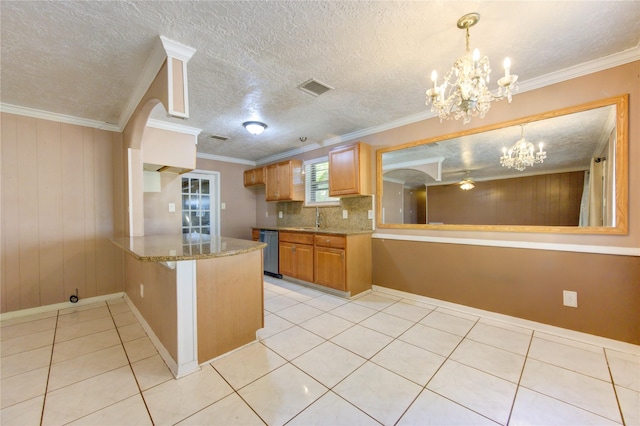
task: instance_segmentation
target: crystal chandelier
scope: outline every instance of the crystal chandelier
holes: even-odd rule
[[[539,143],[539,151],[534,154],[534,146],[531,142],[526,141],[523,134],[524,130],[524,123],[521,127],[521,137],[507,152],[507,148],[503,148],[503,154],[500,158],[500,162],[503,167],[510,168],[514,168],[519,171],[523,171],[526,167],[530,167],[537,163],[542,163],[546,157],[546,153],[543,149],[543,144]]]
[[[491,70],[488,57],[481,57],[477,48],[471,53],[469,46],[469,28],[477,23],[480,17],[478,13],[472,13],[462,16],[457,23],[458,28],[466,30],[466,53],[455,61],[452,69],[444,76],[444,81],[441,85],[437,85],[437,71],[433,71],[431,77],[434,86],[427,91],[426,105],[431,104],[431,111],[438,114],[441,121],[445,118],[463,119],[464,124],[470,122],[471,118],[477,116],[483,118],[490,107],[490,101],[507,98],[510,104],[512,99],[512,90],[517,91],[516,83],[518,76],[510,74],[511,63],[509,57],[504,60],[505,75],[498,80],[498,89],[495,94],[490,92],[487,86],[490,81]]]

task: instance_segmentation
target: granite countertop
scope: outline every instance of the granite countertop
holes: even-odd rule
[[[137,259],[144,262],[169,262],[187,260],[196,260],[237,255],[265,248],[267,243],[216,236],[209,236],[205,239],[200,236],[194,237],[187,234],[176,234],[174,235],[144,236],[136,237],[119,237],[110,239],[114,244],[132,255]]]
[[[375,231],[371,230],[354,230],[350,229],[330,228],[301,227],[284,226],[255,226],[251,229],[259,229],[281,231],[289,231],[302,232],[324,234],[348,235],[367,234],[371,234]]]

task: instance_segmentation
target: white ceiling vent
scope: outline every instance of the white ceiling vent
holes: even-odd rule
[[[333,90],[334,88],[326,84],[314,79],[311,79],[298,86],[298,90],[299,89],[305,92],[314,96],[318,96],[330,90]]]

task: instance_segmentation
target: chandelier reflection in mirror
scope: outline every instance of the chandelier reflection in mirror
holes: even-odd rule
[[[543,144],[539,143],[539,151],[534,154],[534,145],[530,142],[526,141],[524,137],[524,123],[521,127],[521,137],[507,152],[507,148],[503,148],[503,154],[500,158],[500,162],[503,167],[509,168],[513,168],[519,171],[523,171],[526,167],[530,167],[537,163],[542,163],[546,157],[546,153],[543,149]]]
[[[477,48],[471,53],[469,46],[469,28],[477,23],[480,17],[478,13],[472,13],[462,16],[457,23],[458,28],[466,30],[466,53],[455,61],[452,69],[445,75],[442,85],[437,84],[437,71],[433,71],[431,77],[434,86],[427,91],[426,105],[431,104],[431,111],[435,113],[440,117],[440,121],[453,118],[458,119],[463,118],[463,124],[470,122],[471,118],[476,116],[483,117],[490,108],[491,101],[507,98],[510,104],[512,100],[512,90],[517,91],[516,83],[518,76],[510,73],[511,62],[509,58],[504,59],[505,75],[497,81],[498,89],[496,93],[491,93],[487,86],[490,81],[491,70],[488,57],[481,57]]]

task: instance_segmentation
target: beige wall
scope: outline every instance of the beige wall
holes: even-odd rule
[[[124,231],[122,158],[123,146],[121,134],[73,125],[3,113],[1,117],[2,201],[1,311],[6,312],[68,301],[77,287],[80,299],[123,291],[123,261],[121,252],[109,242],[109,238]]]
[[[548,87],[516,95],[511,105],[504,101],[495,103],[484,119],[475,119],[465,128],[460,122],[431,119],[361,138],[376,147],[391,146],[451,133],[467,128],[478,127],[623,94],[629,93],[629,235],[585,235],[389,229],[377,229],[380,239],[374,239],[374,284],[528,319],[640,345],[640,257],[632,256],[477,246],[383,239],[386,234],[398,234],[409,237],[469,238],[473,239],[615,247],[630,249],[640,249],[640,118],[640,61],[556,84]],[[579,307],[575,309],[562,306],[562,290],[577,290]]]
[[[157,235],[176,234],[181,232],[182,218],[181,185],[181,175],[173,173],[161,173],[161,192],[144,192],[144,235]],[[175,212],[169,212],[169,203],[175,204]]]
[[[226,208],[220,211],[220,232],[221,236],[251,240],[251,227],[256,225],[256,192],[250,188],[244,188],[243,172],[251,167],[244,165],[197,158],[196,170],[216,171],[220,173],[220,202],[226,204]]]

